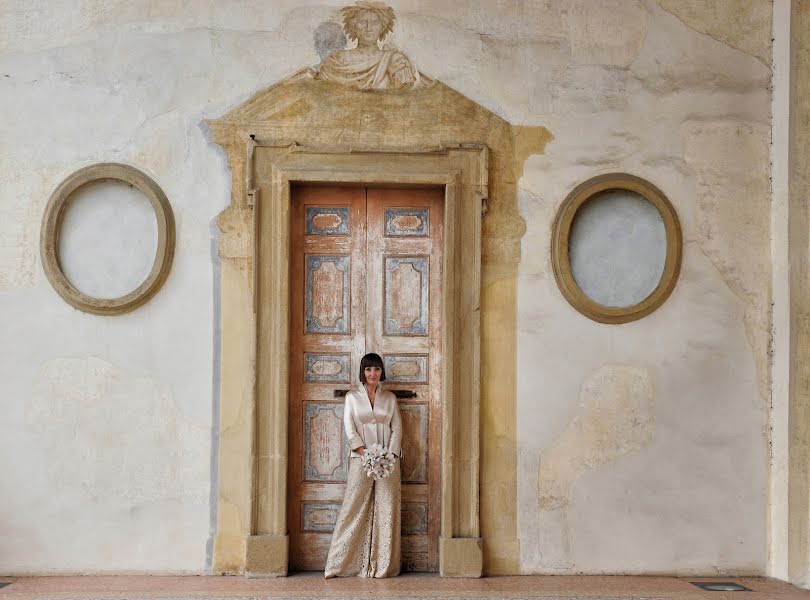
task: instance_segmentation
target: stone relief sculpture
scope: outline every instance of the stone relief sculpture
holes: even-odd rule
[[[323,59],[318,70],[311,73],[314,78],[353,86],[362,89],[404,89],[420,87],[426,83],[409,57],[402,52],[383,43],[387,35],[392,32],[396,17],[393,9],[381,2],[369,0],[358,0],[355,5],[342,8],[340,12],[346,37],[358,44],[353,48],[336,50]]]

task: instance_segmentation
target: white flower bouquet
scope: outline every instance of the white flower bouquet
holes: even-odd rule
[[[384,447],[377,442],[366,449],[362,457],[362,464],[366,471],[367,477],[372,477],[376,480],[389,476],[393,470],[395,465],[396,456],[390,452]]]

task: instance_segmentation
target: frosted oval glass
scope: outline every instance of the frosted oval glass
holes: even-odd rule
[[[65,209],[59,235],[59,260],[63,272],[72,285],[85,294],[98,299],[114,299],[134,291],[149,275],[157,253],[158,239],[157,219],[148,198],[137,188],[121,181],[101,181],[87,185],[76,192]]]
[[[649,296],[658,286],[665,266],[667,246],[666,233],[663,221],[656,207],[638,193],[626,190],[611,190],[594,195],[578,209],[572,224],[569,239],[569,258],[573,277],[584,294],[592,300],[606,307],[619,308],[634,306]]]

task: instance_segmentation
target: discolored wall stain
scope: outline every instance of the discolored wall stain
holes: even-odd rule
[[[652,379],[648,371],[642,368],[624,365],[607,364],[588,375],[580,386],[579,405],[573,418],[549,448],[541,454],[538,481],[538,508],[540,512],[540,528],[543,539],[543,562],[550,569],[565,569],[573,566],[575,552],[571,544],[570,526],[568,520],[568,508],[576,481],[587,471],[598,468],[645,447],[652,439],[654,432],[654,389]]]
[[[6,162],[3,190],[4,196],[0,201],[0,292],[6,292],[34,285],[38,258],[38,229],[42,211],[46,202],[50,177],[55,177],[53,167],[39,169],[30,181],[26,181],[22,173],[23,167],[22,160],[17,165],[17,160]]]
[[[769,395],[769,365],[768,346],[770,341],[771,289],[769,280],[771,269],[770,256],[769,147],[768,126],[756,123],[729,119],[706,122],[685,122],[682,127],[686,162],[697,175],[696,229],[698,246],[717,270],[722,279],[743,305],[746,336],[757,369],[759,392],[764,405]]]
[[[316,52],[320,58],[322,60],[335,51],[344,49],[347,44],[347,39],[340,24],[326,20],[316,27],[313,34],[314,47]]]
[[[732,2],[707,2],[703,0],[656,0],[661,7],[675,16],[690,28],[710,36],[719,41],[757,58],[765,64],[770,64],[771,58],[770,36],[772,24],[772,0],[736,0]]]
[[[574,0],[567,3],[569,13],[567,34],[570,44],[572,62],[579,65],[599,64],[626,68],[637,58],[647,35],[650,18],[649,10],[639,0],[600,0],[597,11],[594,3],[588,0]]]
[[[167,498],[184,498],[193,503],[204,504],[208,501],[208,474],[206,460],[200,460],[197,451],[208,444],[208,432],[183,414],[175,402],[169,387],[152,378],[136,376],[97,357],[81,358],[58,358],[49,361],[41,368],[34,384],[26,412],[27,429],[38,439],[39,448],[52,458],[47,465],[47,478],[53,488],[89,500],[134,506]]]
[[[547,128],[539,126],[516,126],[512,125],[512,130],[514,142],[514,158],[513,169],[515,182],[519,181],[523,174],[525,162],[530,156],[543,154],[547,145],[554,139],[554,135]]]

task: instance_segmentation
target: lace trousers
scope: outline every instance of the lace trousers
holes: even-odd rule
[[[354,576],[382,578],[399,575],[401,563],[400,534],[400,507],[401,503],[400,460],[396,460],[394,470],[388,477],[377,480],[367,477],[360,458],[352,457],[350,462],[344,499],[335,526],[329,550],[324,574],[325,578]]]

